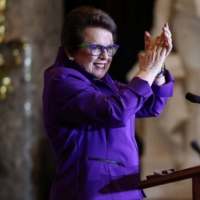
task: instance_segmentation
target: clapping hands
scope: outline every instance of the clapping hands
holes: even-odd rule
[[[160,36],[156,37],[153,41],[152,43],[151,41],[151,37],[150,35],[146,30],[144,39],[145,41],[145,52],[148,48],[148,47],[154,44],[158,43],[158,41],[163,43],[163,44],[166,49],[166,54],[165,59],[168,56],[172,49],[172,39],[171,37],[172,35],[169,29],[169,27],[167,23],[165,23],[162,29],[162,32]]]
[[[172,43],[171,32],[170,32],[168,24],[167,23],[163,26],[162,31],[162,32],[159,37],[158,35],[151,43],[151,37],[149,33],[147,32],[145,32],[145,39],[144,37],[145,43],[145,54],[143,55],[139,55],[139,63],[140,63],[139,67],[141,71],[148,71],[154,74],[155,75],[159,72],[160,72],[162,65],[163,64],[166,57],[168,56],[172,49]]]

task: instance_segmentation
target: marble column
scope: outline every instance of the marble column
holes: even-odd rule
[[[6,19],[5,24],[5,37],[14,40],[20,41],[27,38],[28,47],[22,53],[22,64],[9,70],[8,75],[11,79],[11,83],[14,89],[13,93],[7,95],[6,99],[0,102],[0,191],[0,200],[26,200],[45,199],[40,197],[41,187],[37,185],[41,179],[42,166],[47,166],[51,169],[54,163],[49,163],[45,153],[49,152],[48,146],[46,140],[42,119],[42,100],[43,78],[43,71],[54,62],[58,47],[60,44],[60,34],[63,14],[62,9],[62,1],[52,0],[17,0],[8,0],[7,7],[4,13]],[[50,152],[50,154],[48,158],[52,156]]]

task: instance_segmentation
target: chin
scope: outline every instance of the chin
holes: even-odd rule
[[[99,75],[101,74],[96,75],[96,78],[99,79],[103,78],[105,75],[105,73],[103,74]]]

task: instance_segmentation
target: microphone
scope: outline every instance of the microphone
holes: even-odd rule
[[[194,103],[200,103],[200,96],[198,96],[188,92],[185,97],[186,99]]]
[[[198,141],[193,140],[195,141],[191,141],[191,146],[200,156],[200,148],[197,142]]]

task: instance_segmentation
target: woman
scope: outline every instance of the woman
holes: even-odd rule
[[[168,97],[172,96],[173,90],[173,79],[167,70],[161,70],[165,58],[171,50],[172,46],[171,40],[171,36],[167,23],[163,28],[162,34],[150,43],[150,36],[146,31],[145,35],[146,53],[140,56],[140,69],[136,76],[126,85],[113,80],[111,78],[107,72],[110,66],[113,57],[119,46],[114,43],[116,36],[116,25],[109,15],[102,11],[91,7],[79,7],[67,15],[63,27],[61,41],[63,45],[59,49],[55,63],[44,72],[44,91],[43,95],[44,117],[44,125],[54,153],[57,165],[57,170],[55,179],[52,186],[51,195],[51,200],[109,200],[118,199],[122,200],[135,199],[141,199],[145,197],[143,191],[134,189],[135,185],[140,181],[138,151],[134,135],[134,123],[135,117],[151,117],[159,115],[163,109],[167,101]]]

